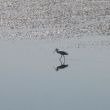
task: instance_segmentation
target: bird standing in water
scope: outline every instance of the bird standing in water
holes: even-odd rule
[[[60,50],[56,48],[55,51],[62,56],[59,58],[61,59],[63,55],[64,59],[65,61],[65,55],[68,55],[68,53],[64,51],[60,51]]]

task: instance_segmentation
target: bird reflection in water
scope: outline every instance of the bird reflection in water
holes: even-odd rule
[[[63,63],[61,59],[59,60],[60,62],[62,64],[56,67],[56,71],[60,71],[58,70],[63,69],[69,66],[67,65],[69,64],[65,64],[65,59]]]
[[[67,65],[69,64],[65,64],[65,55],[68,55],[68,53],[64,51],[60,51],[59,49],[55,49],[56,52],[62,56],[59,58],[59,60],[61,64],[62,65],[60,65],[56,67],[56,71],[60,71],[58,70],[63,69],[69,66]],[[63,56],[64,59],[62,59]]]

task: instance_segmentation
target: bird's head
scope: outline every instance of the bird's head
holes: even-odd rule
[[[56,48],[55,51],[57,52],[59,49]]]
[[[59,49],[56,48],[53,53],[57,52]]]

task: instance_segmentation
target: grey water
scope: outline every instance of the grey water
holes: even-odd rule
[[[78,47],[72,43],[68,43],[67,41],[40,41],[24,40],[22,41],[0,41],[0,110],[110,110],[110,57],[110,47],[104,48]],[[52,52],[56,49],[54,48],[58,48],[66,51],[70,54],[65,57],[65,63],[63,60],[59,61],[60,55]]]

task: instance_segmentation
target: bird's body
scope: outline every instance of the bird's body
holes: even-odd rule
[[[64,51],[60,51],[59,49],[55,49],[56,52],[62,56],[67,55],[68,55],[68,53]]]

